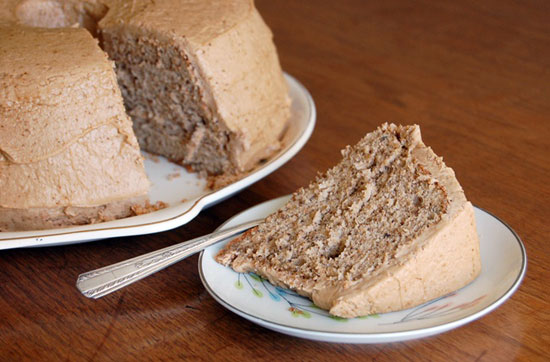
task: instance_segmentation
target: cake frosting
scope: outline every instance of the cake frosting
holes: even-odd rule
[[[113,69],[113,65],[97,45],[97,41],[85,29],[45,29],[13,26],[1,29],[0,46],[0,191],[0,229],[4,230],[54,227],[66,224],[96,222],[132,215],[131,207],[144,204],[149,187],[138,145],[132,130],[132,124],[125,112]],[[75,216],[74,210],[82,210],[86,217]]]
[[[273,284],[292,289],[309,298],[319,307],[327,310],[334,315],[347,318],[410,308],[456,290],[470,283],[480,272],[479,240],[476,231],[473,207],[467,200],[452,170],[423,143],[418,126],[400,126],[385,124],[375,131],[367,135],[355,146],[346,148],[341,162],[320,176],[308,186],[295,192],[289,202],[277,212],[267,217],[264,223],[228,243],[215,258],[218,262],[230,266],[237,272],[254,272],[268,279]]]

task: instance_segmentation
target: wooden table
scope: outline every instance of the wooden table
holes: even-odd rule
[[[314,1],[257,0],[257,6],[274,32],[284,70],[298,78],[311,91],[318,110],[317,126],[309,142],[299,154],[279,170],[239,194],[201,213],[195,220],[175,230],[158,234],[107,240],[69,246],[0,251],[0,360],[123,360],[132,359],[251,360],[403,360],[548,360],[550,356],[550,281],[550,241],[550,61],[550,2],[545,0],[516,2],[507,0],[471,1]],[[261,328],[224,309],[209,296],[199,280],[196,256],[98,301],[83,298],[74,286],[77,274],[213,231],[224,220],[253,205],[291,192],[340,159],[339,149],[354,142],[384,121],[421,124],[424,140],[453,167],[471,202],[492,212],[510,224],[524,241],[529,259],[527,275],[518,291],[496,311],[463,327],[429,338],[399,343],[372,345],[354,345],[323,343],[294,338]]]

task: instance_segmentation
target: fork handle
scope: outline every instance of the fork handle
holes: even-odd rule
[[[83,295],[89,298],[97,299],[124,287],[148,276],[196,253],[211,245],[242,232],[263,222],[263,219],[257,219],[223,230],[214,232],[210,234],[177,244],[140,256],[88,272],[79,275],[76,285]]]

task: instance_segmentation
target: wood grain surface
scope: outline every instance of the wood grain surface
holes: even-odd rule
[[[274,34],[283,68],[302,82],[311,92],[318,108],[317,126],[309,142],[300,153],[280,169],[239,194],[207,210],[185,226],[159,234],[113,239],[69,246],[0,251],[0,361],[29,360],[113,361],[132,360],[308,360],[385,361],[408,360],[463,361],[550,360],[550,241],[550,1],[419,1],[391,0],[379,1],[325,0],[321,1],[257,0],[257,6]],[[338,151],[386,121],[420,124],[424,139],[455,171],[470,201],[495,214],[515,229],[525,244],[529,260],[527,274],[519,290],[497,310],[465,326],[434,337],[399,343],[371,345],[331,344],[294,338],[261,328],[224,309],[209,296],[199,280],[196,255],[99,301],[86,299],[75,288],[76,276],[81,273],[210,232],[229,217],[258,203],[290,193],[341,159]]]

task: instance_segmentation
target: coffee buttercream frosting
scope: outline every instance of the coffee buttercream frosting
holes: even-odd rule
[[[137,142],[132,130],[131,122],[125,112],[113,69],[113,65],[97,45],[97,41],[85,29],[44,29],[13,26],[1,29],[0,52],[0,229],[28,228],[16,220],[18,215],[24,214],[31,209],[41,209],[45,228],[53,218],[56,226],[63,225],[63,210],[70,207],[95,208],[104,215],[93,215],[91,222],[131,215],[131,202],[120,216],[110,214],[106,205],[115,202],[120,204],[124,200],[144,198],[149,188]],[[41,222],[27,219],[27,224],[37,227]]]

